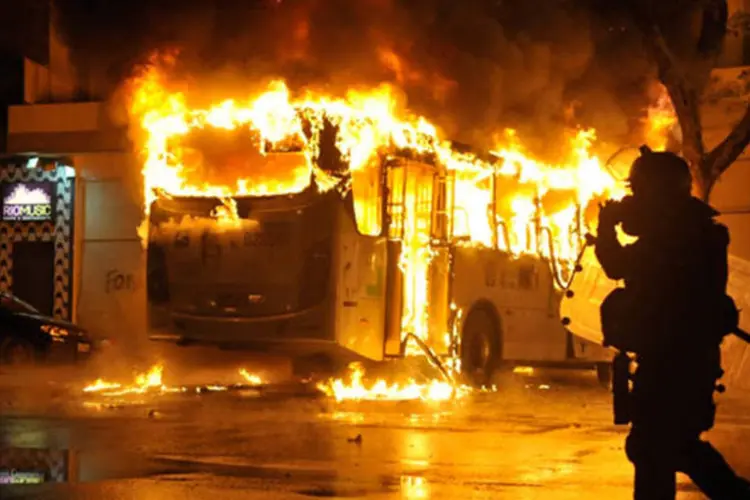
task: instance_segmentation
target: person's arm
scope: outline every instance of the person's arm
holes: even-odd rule
[[[616,204],[609,203],[602,206],[599,213],[598,231],[595,248],[595,254],[606,275],[611,279],[616,280],[624,279],[628,270],[631,266],[630,262],[632,258],[632,247],[624,247],[619,243],[615,229],[619,221]]]

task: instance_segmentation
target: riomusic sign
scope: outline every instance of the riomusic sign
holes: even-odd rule
[[[2,221],[43,221],[53,219],[54,211],[55,187],[54,183],[48,182],[31,182],[27,183],[15,183],[2,185]]]

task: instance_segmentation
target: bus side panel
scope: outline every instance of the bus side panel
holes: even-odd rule
[[[437,355],[445,355],[449,354],[450,341],[448,341],[450,305],[450,291],[451,253],[448,247],[434,248],[435,254],[430,261],[428,284],[429,288],[428,317],[428,328],[429,336],[428,343]]]
[[[335,339],[339,345],[372,360],[382,360],[384,355],[386,296],[386,277],[387,241],[385,237],[363,236],[357,232],[352,217],[343,210],[339,210],[338,222],[339,232],[335,262],[336,275],[334,278],[336,286],[335,299]]]
[[[559,301],[558,294],[554,289],[548,263],[533,257],[513,258],[503,252],[484,248],[458,247],[455,251],[453,293],[454,302],[464,310],[463,318],[465,319],[472,305],[481,300],[486,300],[493,305],[501,320],[502,359],[514,361],[564,361],[567,356],[568,336],[559,319],[557,305]]]

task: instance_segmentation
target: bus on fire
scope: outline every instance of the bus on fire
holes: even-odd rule
[[[498,213],[502,208],[504,183],[497,168],[484,180],[486,199],[467,189],[460,172],[445,168],[438,157],[394,149],[373,158],[365,167],[342,173],[321,155],[320,168],[338,180],[338,189],[323,188],[313,177],[305,190],[280,194],[220,197],[158,195],[149,209],[147,292],[150,338],[188,345],[204,344],[288,355],[302,368],[314,361],[384,360],[409,354],[410,344],[404,341],[409,332],[423,341],[439,356],[460,360],[461,372],[472,384],[486,385],[499,367],[514,364],[597,368],[603,378],[608,372],[609,350],[570,333],[561,322],[559,308],[563,292],[556,282],[567,280],[551,236],[539,220],[522,228],[511,228]],[[243,162],[259,171],[305,171],[310,159],[299,147],[256,154]],[[547,252],[521,252],[510,249],[512,238],[524,238],[527,246],[550,244]],[[484,244],[474,242],[477,231],[485,231]],[[583,238],[580,231],[570,237]]]

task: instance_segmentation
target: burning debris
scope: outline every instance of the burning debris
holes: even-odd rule
[[[136,375],[133,383],[125,384],[98,379],[82,389],[83,393],[110,398],[115,397],[122,397],[130,395],[156,395],[192,392],[196,393],[213,392],[223,392],[233,389],[256,387],[263,384],[263,380],[257,375],[249,372],[243,368],[238,371],[242,381],[230,386],[217,384],[212,384],[196,386],[168,386],[163,381],[164,365],[158,364],[150,368],[147,372]]]
[[[404,383],[388,383],[384,378],[379,378],[371,382],[366,381],[364,367],[359,363],[352,363],[349,367],[349,373],[343,378],[332,379],[317,386],[320,391],[339,402],[348,400],[359,401],[405,401],[418,400],[436,402],[459,399],[468,394],[470,388],[463,386],[457,386],[447,381],[433,380],[421,383],[414,380],[409,380]]]

